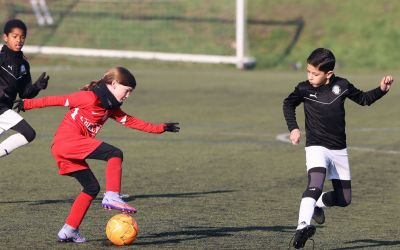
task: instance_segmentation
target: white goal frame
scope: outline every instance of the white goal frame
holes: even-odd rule
[[[206,63],[223,64],[234,64],[238,69],[243,69],[255,66],[255,59],[251,57],[246,56],[246,30],[247,16],[246,11],[247,0],[236,0],[236,55],[228,56],[217,55],[197,54],[169,53],[144,51],[111,50],[97,49],[73,48],[63,47],[41,46],[24,46],[23,49],[24,53],[59,55],[84,56],[93,57],[129,58],[134,58],[139,59],[184,62]]]

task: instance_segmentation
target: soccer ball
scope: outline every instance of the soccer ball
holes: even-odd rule
[[[135,239],[139,231],[137,223],[134,218],[127,214],[117,214],[111,218],[108,222],[106,226],[106,234],[108,239],[114,244],[119,246],[126,245],[130,245]]]

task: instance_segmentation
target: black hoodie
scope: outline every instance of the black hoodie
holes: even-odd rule
[[[14,102],[18,94],[20,98],[33,98],[38,94],[40,90],[32,85],[32,81],[30,73],[30,65],[24,57],[22,51],[18,52],[13,51],[5,45],[1,48],[0,57],[0,114],[1,114],[8,109],[11,109]]]

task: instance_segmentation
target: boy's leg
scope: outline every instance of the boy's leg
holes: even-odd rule
[[[304,191],[300,205],[298,225],[293,240],[293,245],[295,249],[303,248],[307,240],[315,234],[316,228],[314,225],[311,225],[311,220],[313,217],[316,201],[322,192],[324,182],[326,173],[326,169],[323,167],[317,167],[309,169],[308,174],[308,184],[306,190]]]
[[[308,174],[308,184],[306,189],[303,193],[302,198],[300,205],[299,214],[298,225],[297,229],[301,229],[311,224],[311,220],[313,216],[316,202],[321,195],[323,188],[325,178],[326,174],[326,169],[323,167],[317,167],[309,169]]]
[[[328,192],[321,195],[317,202],[317,206],[322,208],[323,207],[339,206],[342,207],[348,206],[351,202],[351,173],[348,158],[347,148],[342,150],[330,150],[329,153],[333,163],[328,172],[328,179],[332,180],[333,191]]]
[[[35,138],[36,134],[33,128],[17,113],[12,110],[8,110],[0,115],[0,134],[10,129],[16,131],[17,133],[10,136],[0,143],[0,158],[9,154],[14,150],[31,142]]]
[[[352,197],[351,182],[350,180],[344,180],[332,179],[332,181],[333,191],[323,193],[317,202],[317,206],[322,207],[329,207],[336,206],[345,207],[349,205],[350,205]]]
[[[313,225],[311,225],[311,220],[313,216],[315,207],[316,201],[322,193],[323,186],[326,174],[326,169],[329,164],[326,154],[327,149],[323,147],[319,146],[313,146],[309,147],[306,147],[306,161],[308,176],[308,184],[306,189],[303,193],[302,199],[300,204],[298,224],[297,229],[293,238],[293,247],[297,249],[303,248],[307,240],[313,236],[316,231],[316,227]]]

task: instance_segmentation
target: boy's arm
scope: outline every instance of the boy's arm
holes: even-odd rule
[[[368,106],[372,104],[376,101],[384,96],[389,90],[393,82],[393,77],[391,76],[386,76],[384,77],[383,77],[380,83],[379,87],[376,88],[369,91],[364,92],[358,89],[353,85],[349,82],[349,89],[348,87],[349,92],[348,97],[353,101],[363,106],[368,105]]]
[[[283,112],[287,125],[289,131],[291,131],[294,129],[298,129],[299,127],[296,120],[296,111],[295,113],[296,108],[303,100],[303,98],[301,94],[298,85],[293,92],[284,100],[283,105]]]
[[[30,72],[30,65],[29,63],[25,58],[21,67],[24,66],[25,68],[26,73],[22,78],[18,80],[18,91],[17,89],[20,98],[34,98],[42,89],[46,89],[48,84],[49,76],[46,76],[46,74],[44,71],[35,82],[33,85],[32,80]]]
[[[31,76],[26,76],[27,82],[25,85],[25,86],[19,93],[19,97],[22,98],[33,98],[38,95],[38,93],[42,90],[47,88],[49,78],[48,74],[46,77],[46,72],[43,72],[35,82],[36,83],[32,84]]]

